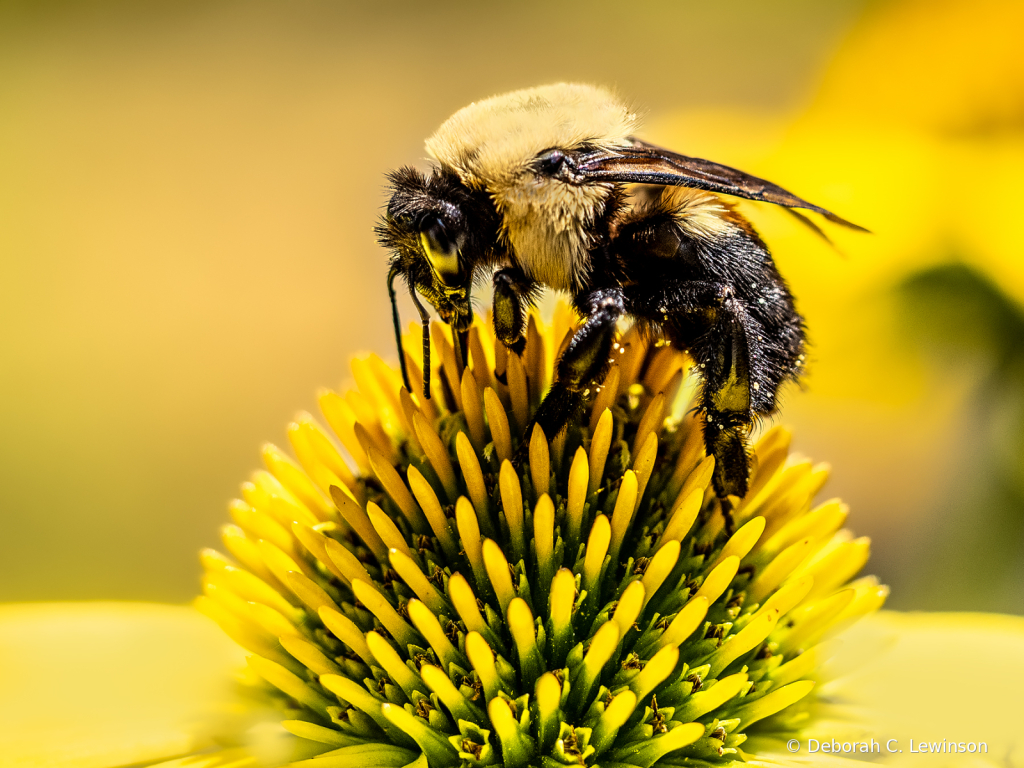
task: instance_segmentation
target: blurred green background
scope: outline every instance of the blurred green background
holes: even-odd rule
[[[393,356],[382,253],[371,236],[387,169],[423,159],[422,140],[457,107],[498,92],[562,79],[608,84],[647,113],[645,137],[680,151],[740,166],[873,229],[873,237],[837,232],[834,251],[778,210],[742,205],[769,242],[808,319],[814,348],[804,389],[788,391],[781,421],[796,429],[795,448],[835,466],[827,492],[852,504],[851,527],[874,538],[872,570],[893,587],[891,607],[1024,612],[1024,236],[1018,223],[1024,196],[1024,65],[1018,52],[1024,14],[1017,2],[702,2],[420,3],[256,2],[9,2],[0,4],[0,316],[3,332],[0,390],[0,600],[116,598],[185,601],[198,589],[197,549],[215,544],[227,501],[256,466],[262,440],[284,443],[284,425],[300,409],[314,410],[315,389],[345,380],[349,355],[369,348]]]

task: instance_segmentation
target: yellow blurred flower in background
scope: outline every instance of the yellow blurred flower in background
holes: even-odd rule
[[[899,429],[912,436],[890,456],[893,481],[913,482],[903,467],[915,464],[913,453],[932,457],[931,476],[937,492],[914,518],[916,530],[935,532],[920,539],[917,556],[904,566],[913,574],[900,584],[906,606],[1019,611],[1024,603],[1024,384],[1024,233],[1018,213],[1024,206],[1024,189],[1017,181],[1024,173],[1024,60],[1019,51],[1019,31],[1024,28],[1024,5],[998,0],[946,2],[902,2],[877,6],[839,51],[810,110],[794,127],[789,159],[819,157],[806,182],[828,185],[830,177],[850,186],[853,211],[878,233],[871,244],[851,252],[851,261],[864,262],[844,278],[837,260],[810,256],[816,265],[798,273],[812,278],[802,295],[832,301],[832,310],[821,314],[822,335],[831,328],[847,347],[829,376],[810,382],[827,396],[860,399],[917,398],[918,404]],[[936,458],[927,444],[941,429],[948,454]],[[878,385],[856,395],[853,382],[867,370]],[[823,344],[818,356],[823,360],[838,351]],[[885,431],[885,413],[869,430]],[[824,136],[835,136],[838,143],[829,151]],[[841,167],[831,168],[833,157],[843,158]]]
[[[818,190],[830,207],[875,232],[870,238],[831,230],[840,254],[775,210],[742,205],[763,232],[807,319],[812,343],[805,394],[791,394],[784,404],[784,420],[797,425],[804,450],[817,451],[825,442],[840,469],[836,481],[864,516],[864,528],[877,542],[876,565],[896,589],[895,606],[1019,611],[1024,603],[1024,289],[1024,230],[1018,220],[1024,199],[1024,69],[1017,39],[1024,24],[1024,6],[1015,2],[907,2],[872,4],[826,69],[818,92],[801,115],[686,113],[662,120],[655,128],[659,142],[727,161],[771,179],[785,178],[793,190]]]

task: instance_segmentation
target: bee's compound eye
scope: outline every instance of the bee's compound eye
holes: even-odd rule
[[[433,270],[442,281],[449,285],[456,284],[461,277],[458,248],[443,221],[435,216],[421,222],[420,242],[423,251]]]
[[[539,173],[546,175],[556,175],[562,168],[566,160],[565,152],[555,149],[547,152],[538,157],[536,168]]]
[[[435,253],[449,254],[455,250],[447,229],[443,221],[433,216],[432,218],[424,222],[422,233],[427,242],[428,250]]]

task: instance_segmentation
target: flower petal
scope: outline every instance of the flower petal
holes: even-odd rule
[[[886,612],[869,617],[843,635],[843,644],[848,649],[887,648],[861,667],[831,684],[829,691],[854,705],[868,733],[877,740],[897,738],[905,756],[910,754],[910,738],[919,749],[921,742],[986,742],[990,759],[1007,760],[1006,764],[1019,765],[1024,752],[1020,737],[1021,714],[1020,691],[1024,689],[1024,617],[963,613],[905,613]],[[950,753],[931,756],[950,762]],[[913,758],[924,759],[924,755],[914,754]],[[1015,750],[1016,762],[1010,756]]]

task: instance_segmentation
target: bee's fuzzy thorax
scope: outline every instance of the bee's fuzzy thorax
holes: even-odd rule
[[[565,291],[577,288],[589,267],[590,230],[613,192],[611,184],[577,186],[535,175],[531,167],[539,154],[551,148],[573,149],[585,146],[608,148],[625,146],[638,125],[638,116],[607,90],[591,86],[563,83],[518,91],[471,104],[448,119],[426,143],[428,153],[446,169],[454,172],[469,188],[486,190],[503,216],[503,234],[521,268],[534,280]]]
[[[428,153],[442,165],[455,171],[469,187],[490,187],[511,185],[541,151],[556,147],[569,149],[588,144],[600,147],[624,146],[638,127],[638,116],[608,90],[588,85],[560,83],[512,92],[473,103],[455,113],[425,142]]]

